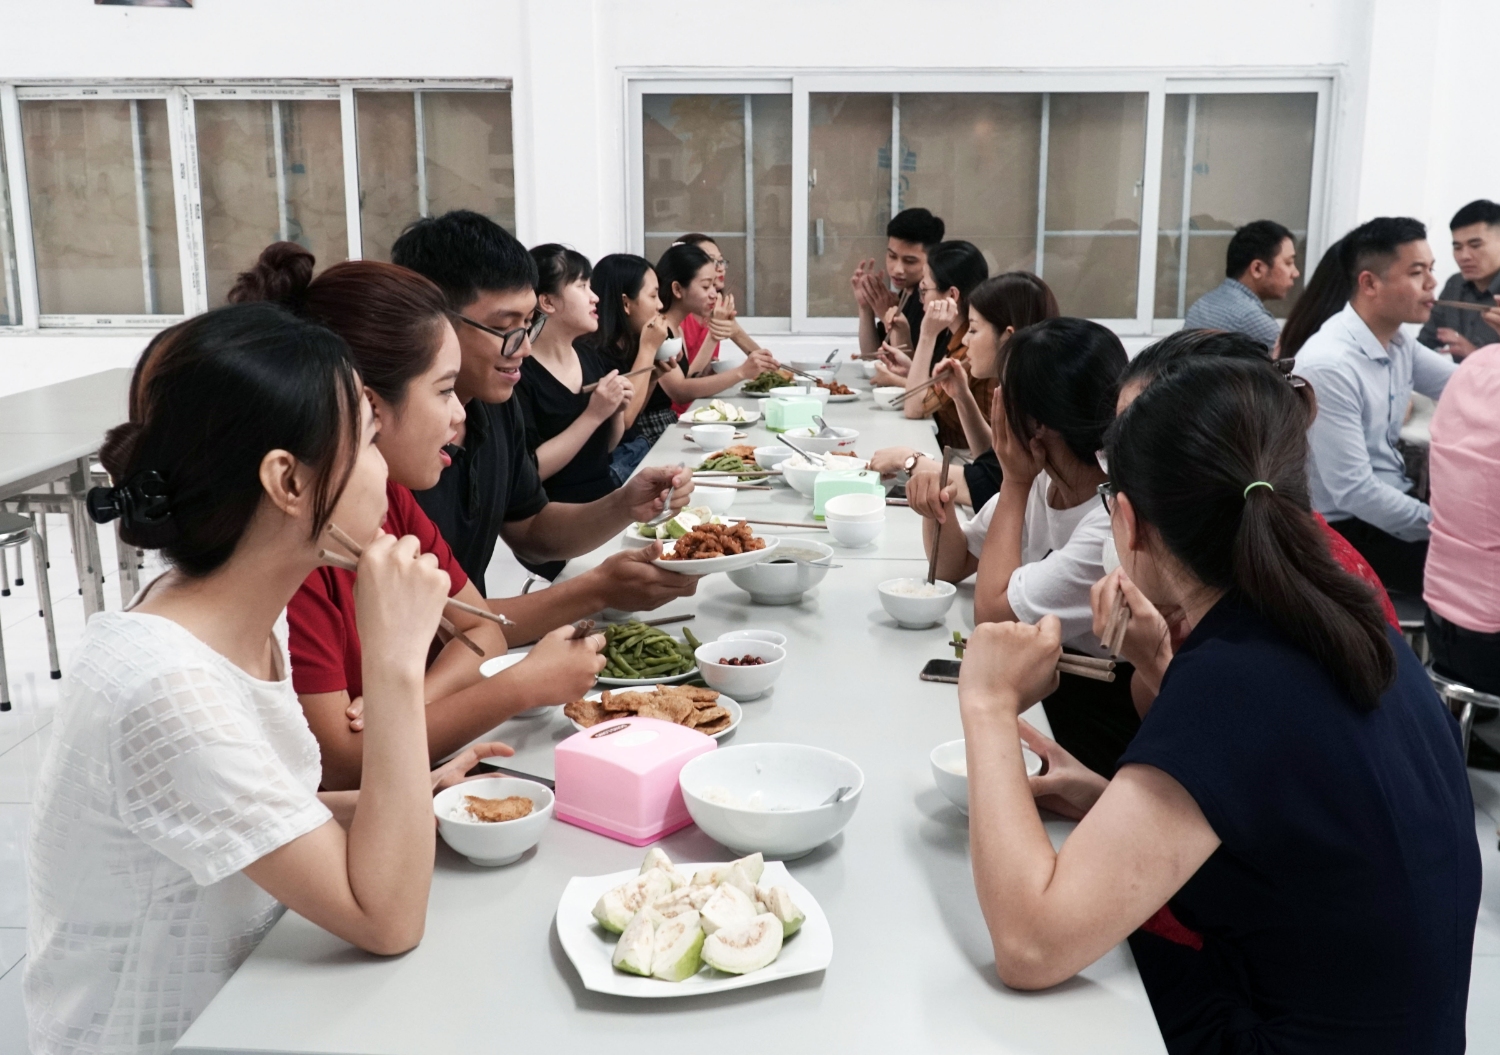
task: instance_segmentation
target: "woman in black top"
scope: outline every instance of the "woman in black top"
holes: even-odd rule
[[[633,395],[631,381],[589,345],[577,340],[598,329],[597,297],[590,287],[591,268],[587,259],[575,251],[552,243],[531,249],[539,274],[538,307],[547,317],[547,323],[521,365],[521,382],[515,393],[525,422],[527,442],[550,500],[584,504],[602,498],[616,488],[609,470],[611,453],[624,432],[624,412]],[[597,384],[590,393],[582,389]]]
[[[1095,588],[1095,626],[1101,632],[1117,588],[1130,606],[1124,656],[1148,673],[1168,633],[1159,608],[1179,610],[1190,631],[1165,668],[1158,694],[1111,782],[1088,772],[1016,717],[1057,685],[1058,623],[981,625],[971,636],[958,687],[966,736],[973,874],[1003,981],[1020,989],[1053,986],[1077,973],[1128,935],[1170,1053],[1461,1053],[1481,874],[1472,803],[1455,721],[1439,701],[1419,661],[1385,620],[1371,588],[1336,565],[1309,511],[1305,436],[1310,400],[1267,363],[1190,361],[1146,389],[1118,418],[1107,441],[1111,522],[1122,565]],[[1137,930],[1169,900],[1173,915],[1202,938],[1197,949]],[[1053,850],[1032,799],[1082,819],[1061,854]],[[1046,756],[1047,773],[1028,782],[1020,751],[1022,737]]]

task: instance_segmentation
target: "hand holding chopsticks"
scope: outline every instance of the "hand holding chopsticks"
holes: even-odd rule
[[[1065,652],[1056,662],[1056,669],[1059,674],[1065,673],[1093,680],[1111,682],[1115,680],[1115,660],[1092,657]],[[952,643],[956,656],[962,659],[969,640],[955,630]]]

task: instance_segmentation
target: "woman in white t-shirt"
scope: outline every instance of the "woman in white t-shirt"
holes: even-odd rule
[[[916,476],[908,492],[912,507],[924,516],[924,539],[929,557],[936,548],[938,577],[956,583],[977,573],[974,604],[976,622],[1020,621],[1033,624],[1049,613],[1060,619],[1064,644],[1070,651],[1097,656],[1107,655],[1093,631],[1089,589],[1104,575],[1102,550],[1110,534],[1109,516],[1096,491],[1107,478],[1096,456],[1112,418],[1119,378],[1128,360],[1119,339],[1107,328],[1086,320],[1065,317],[1046,320],[1017,331],[1007,344],[1001,374],[1001,396],[992,426],[995,451],[1002,468],[1002,489],[969,521],[954,525],[954,483],[939,494],[936,477]],[[1067,675],[1044,704],[1056,740],[1087,766],[1108,776],[1140,723],[1130,699],[1128,672],[1122,672],[1112,684]]]
[[[28,954],[23,987],[34,1053],[152,1053],[169,1051],[287,906],[365,950],[389,955],[413,948],[423,933],[434,848],[433,783],[453,781],[481,755],[510,752],[496,744],[430,774],[425,742],[421,673],[448,589],[448,578],[412,539],[378,535],[359,562],[358,619],[365,646],[364,790],[319,794],[320,754],[289,680],[284,608],[319,559],[319,538],[331,520],[358,537],[376,536],[385,511],[385,471],[368,402],[342,340],[267,303],[220,308],[165,330],[146,348],[132,380],[129,421],[110,432],[100,456],[115,485],[90,492],[89,511],[100,523],[119,518],[125,541],[161,552],[170,567],[121,612],[100,613],[90,621],[70,669],[41,776],[30,832]]]

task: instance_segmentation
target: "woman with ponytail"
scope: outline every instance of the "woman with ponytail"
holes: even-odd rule
[[[1156,700],[1110,782],[1062,759],[1028,784],[1017,741],[1037,737],[1016,715],[1057,685],[1058,622],[981,624],[971,636],[958,687],[968,749],[973,872],[1003,981],[1035,989],[1065,981],[1128,936],[1169,1052],[1462,1052],[1480,871],[1472,802],[1455,726],[1410,649],[1386,623],[1371,588],[1336,565],[1309,511],[1304,399],[1288,380],[1259,363],[1206,360],[1184,362],[1144,390],[1114,423],[1106,443],[1110,478],[1103,488],[1130,606],[1125,654],[1143,657],[1168,637],[1159,608],[1179,609],[1188,634],[1166,668]],[[1053,850],[1031,799],[1044,785],[1050,804],[1082,819],[1061,854]],[[1196,949],[1136,930],[1169,899],[1174,916],[1201,936]]]
[[[486,603],[411,492],[434,487],[450,459],[445,449],[456,440],[466,415],[454,391],[462,356],[441,290],[425,277],[397,265],[370,260],[337,263],[314,278],[312,254],[292,243],[274,243],[238,281],[228,296],[236,303],[274,297],[291,310],[325,326],[347,342],[375,419],[377,450],[387,466],[385,531],[417,538],[422,552],[433,555],[448,577],[450,595],[478,608]],[[359,788],[365,747],[362,624],[358,622],[354,574],[333,566],[313,570],[288,607],[293,682],[320,749],[325,789]],[[601,635],[573,641],[570,625],[548,633],[522,662],[488,679],[478,671],[482,659],[457,639],[440,644],[424,674],[426,752],[435,763],[521,711],[539,705],[561,705],[586,690],[603,664]],[[508,640],[496,624],[456,611],[450,620],[490,657],[505,653]],[[337,523],[359,543],[369,536]],[[324,539],[329,549],[342,550],[336,540]]]
[[[164,1053],[171,1049],[287,907],[366,951],[389,955],[413,948],[423,934],[434,850],[431,794],[488,755],[511,753],[501,743],[465,753],[439,773],[429,773],[420,677],[447,591],[447,578],[414,539],[381,533],[385,478],[373,417],[343,340],[269,303],[222,308],[184,321],[154,337],[135,369],[127,422],[110,431],[99,456],[113,483],[89,493],[89,513],[100,523],[118,519],[124,541],[159,553],[169,568],[121,610],[90,619],[58,707],[31,817],[28,944],[24,984],[32,1053]],[[366,753],[363,793],[320,791],[319,750],[290,684],[284,609],[320,559],[324,528],[334,521],[369,541],[359,562],[358,616],[365,635]]]

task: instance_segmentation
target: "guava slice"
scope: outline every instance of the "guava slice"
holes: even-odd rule
[[[721,864],[698,870],[693,876],[692,885],[699,886],[716,887],[727,879],[731,866],[727,864]]]
[[[726,883],[718,888],[702,909],[701,918],[703,929],[710,934],[725,926],[730,926],[749,921],[756,916],[754,901],[736,886]]]
[[[784,887],[776,886],[767,890],[763,888],[765,896],[763,900],[766,906],[766,911],[780,920],[783,926],[783,937],[790,937],[799,929],[805,920],[805,914],[797,907]]]
[[[733,974],[745,974],[765,967],[776,959],[782,947],[784,935],[782,922],[769,912],[757,916],[749,921],[718,929],[704,940],[700,957],[717,971]]]
[[[666,522],[665,527],[670,538],[677,539],[682,537],[701,523],[699,518],[684,511],[675,516]]]
[[[746,895],[752,905],[756,899],[756,888],[755,881],[748,870],[740,862],[735,862],[731,866],[727,875],[721,885],[732,886],[738,889]]]
[[[764,869],[764,858],[762,853],[758,852],[731,862],[731,866],[741,866],[752,884],[759,883]]]
[[[658,847],[653,847],[646,854],[639,872],[643,874],[653,869],[672,870],[673,864],[667,854]]]
[[[658,869],[652,870],[606,892],[594,906],[593,915],[604,928],[615,933],[622,933],[633,917],[640,909],[672,890],[671,881],[667,874]]]
[[[696,973],[701,967],[701,951],[705,938],[697,913],[690,910],[656,926],[651,975],[669,981],[680,981]]]
[[[613,967],[626,972],[643,976],[650,976],[654,958],[656,923],[647,912],[640,912],[633,917],[618,940],[612,958]]]

